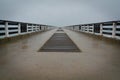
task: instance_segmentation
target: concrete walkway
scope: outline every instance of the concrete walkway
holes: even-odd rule
[[[0,80],[120,80],[120,44],[116,44],[110,43],[107,41],[96,39],[96,38],[85,35],[78,32],[71,31],[69,30],[65,30],[65,31],[67,34],[82,51],[83,52],[38,52],[38,51],[42,46],[53,34],[57,30],[50,30],[52,31],[45,32],[20,40],[2,45],[0,45]]]

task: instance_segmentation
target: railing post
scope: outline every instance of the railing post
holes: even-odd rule
[[[28,29],[28,24],[26,24],[27,28],[27,34],[29,32]]]
[[[113,23],[113,27],[112,36],[114,39],[115,37],[116,33],[115,35],[116,31],[116,23]]]
[[[100,35],[103,35],[103,24],[100,24]]]
[[[33,28],[34,26],[32,23],[32,34],[34,32]]]
[[[87,25],[87,33],[89,33],[89,25]]]
[[[38,31],[40,31],[40,25],[38,25]]]
[[[37,26],[35,24],[35,32],[37,32]]]
[[[18,23],[18,33],[20,36],[21,32],[21,25],[22,24]]]
[[[5,22],[5,37],[9,37],[8,26],[8,22]]]
[[[92,25],[93,27],[93,34],[95,34],[94,29],[94,24]]]

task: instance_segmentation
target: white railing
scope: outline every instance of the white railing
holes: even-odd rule
[[[93,27],[95,26],[89,26],[89,33],[93,34],[94,32],[94,28]]]
[[[12,37],[20,35],[29,34],[31,33],[43,31],[53,29],[54,27],[55,26],[43,25],[39,24],[25,23],[20,22],[10,21],[0,20],[0,39],[2,39],[8,37]],[[24,24],[24,26],[21,25]]]
[[[5,25],[0,25],[0,38],[4,38],[5,36]]]
[[[9,36],[7,37],[17,36],[18,34],[18,30],[19,32],[18,27],[18,25],[8,25],[8,32]]]
[[[78,31],[86,33],[94,34],[95,35],[99,35],[105,37],[119,39],[120,41],[120,21],[110,21],[108,22],[95,23],[89,24],[83,24],[79,25],[66,26],[65,28],[72,30]],[[81,29],[78,29],[78,26],[81,26]],[[73,29],[73,26],[74,26],[75,29]]]
[[[118,26],[116,26],[116,28],[115,35],[116,33],[115,38],[120,39],[120,25]]]

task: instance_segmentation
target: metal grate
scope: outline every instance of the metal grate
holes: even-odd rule
[[[39,51],[40,52],[80,52],[79,48],[75,45],[71,39],[64,33],[55,33],[43,46]]]

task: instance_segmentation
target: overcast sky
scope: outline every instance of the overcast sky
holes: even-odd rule
[[[26,22],[30,22],[42,24],[46,24],[56,26],[64,26],[76,24],[88,23],[108,21],[115,20],[120,20],[120,0],[0,0],[0,19],[8,20],[19,21]]]

